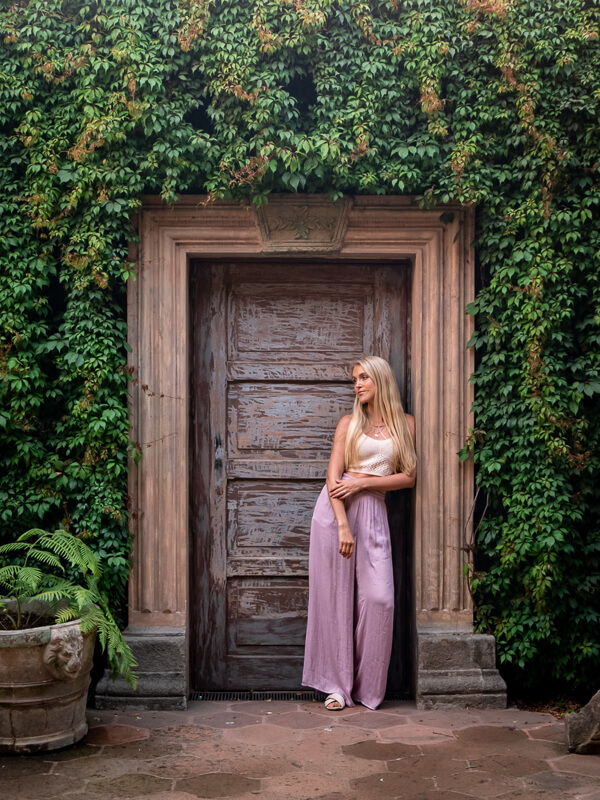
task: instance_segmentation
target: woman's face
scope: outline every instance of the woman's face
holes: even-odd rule
[[[376,388],[373,379],[368,375],[360,364],[358,364],[353,368],[352,375],[352,379],[354,386],[354,390],[360,402],[364,404],[370,402],[374,399],[376,392]]]

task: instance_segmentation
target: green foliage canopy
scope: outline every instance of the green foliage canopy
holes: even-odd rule
[[[482,287],[470,309],[477,317],[476,423],[462,455],[476,458],[479,484],[490,501],[479,531],[480,562],[472,575],[480,625],[495,632],[501,661],[517,674],[585,682],[597,674],[600,661],[600,535],[598,517],[600,354],[600,270],[599,153],[600,61],[598,0],[369,0],[168,0],[84,2],[21,0],[0,13],[0,313],[4,341],[0,353],[0,521],[5,539],[26,528],[63,524],[108,558],[104,579],[116,598],[124,596],[129,545],[125,494],[128,448],[124,282],[134,274],[125,246],[143,193],[159,193],[170,203],[187,190],[264,201],[275,191],[419,195],[423,203],[456,202],[477,206],[477,252]]]

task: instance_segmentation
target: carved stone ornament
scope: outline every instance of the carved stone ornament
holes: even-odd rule
[[[79,628],[71,627],[67,628],[55,627],[51,629],[50,640],[44,651],[43,659],[48,671],[56,680],[71,680],[76,678],[81,670],[83,647],[83,637]]]
[[[352,198],[344,198],[333,203],[327,196],[306,198],[291,196],[280,196],[269,199],[269,203],[256,209],[256,216],[263,252],[314,253],[334,252],[340,249],[346,229],[349,211],[352,205]]]

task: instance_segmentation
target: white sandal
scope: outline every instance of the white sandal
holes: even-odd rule
[[[325,707],[329,710],[337,711],[341,710],[346,706],[345,701],[342,695],[338,693],[332,693],[326,697],[324,703]],[[333,707],[334,702],[338,703],[340,707]]]

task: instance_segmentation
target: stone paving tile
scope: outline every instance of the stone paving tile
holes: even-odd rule
[[[309,768],[298,772],[270,778],[265,778],[262,782],[262,786],[265,792],[270,792],[282,799],[293,798],[299,800],[305,800],[315,798],[322,794],[338,791],[348,785],[345,780],[336,775],[319,772],[312,772]]]
[[[352,707],[346,707],[343,709],[326,709],[322,703],[315,703],[310,705],[309,709],[302,707],[301,710],[309,710],[314,713],[334,719],[344,719],[351,716],[365,712],[365,708],[359,705]]]
[[[210,798],[233,797],[252,791],[259,791],[261,787],[261,781],[244,776],[237,773],[215,772],[195,776],[176,781],[175,786],[176,791],[184,792],[198,798]]]
[[[401,796],[413,797],[419,793],[431,792],[436,789],[433,779],[423,776],[406,777],[397,773],[380,772],[351,781],[350,787],[355,790],[366,799],[371,800],[378,798],[393,798]]]
[[[499,795],[495,800],[578,800],[578,795],[566,794],[559,792],[546,790],[539,787],[538,788],[520,789],[516,791]],[[466,800],[465,795],[462,800]]]
[[[291,750],[289,744],[282,742],[269,745],[268,754],[272,756],[281,755],[288,757],[293,753],[293,760],[316,757],[323,752],[334,753],[341,753],[343,746],[369,739],[375,740],[375,735],[371,732],[360,729],[341,726],[335,726],[321,730],[315,729],[298,733],[298,738]]]
[[[184,750],[190,746],[196,746],[199,742],[220,741],[222,737],[222,733],[221,729],[209,728],[191,724],[186,725],[161,729],[159,734],[162,740],[174,745],[179,744]]]
[[[266,755],[243,755],[233,758],[215,758],[209,754],[205,757],[166,759],[162,763],[152,762],[151,769],[152,773],[161,777],[168,777],[176,780],[210,772],[238,773],[245,776],[258,779],[286,773],[296,771],[301,764],[279,758],[273,758]]]
[[[548,768],[548,762],[545,760],[528,758],[527,756],[522,756],[517,759],[512,755],[499,753],[492,755],[488,755],[481,758],[469,757],[469,766],[475,769],[497,774],[514,777],[522,777],[541,772]],[[470,755],[465,753],[467,757]]]
[[[267,716],[264,720],[264,724],[269,725],[275,725],[300,730],[314,728],[324,728],[328,726],[327,721],[322,715],[309,712],[294,711],[294,712],[279,714],[271,716]]]
[[[238,710],[251,715],[266,716],[276,714],[295,712],[300,711],[311,712],[320,704],[308,702],[298,703],[292,701],[288,701],[266,700],[268,701],[239,701],[229,704],[227,711],[236,711]]]
[[[517,791],[523,786],[519,779],[494,774],[464,767],[450,774],[436,776],[436,787],[443,792],[453,791],[479,798],[495,798],[510,791]]]
[[[479,724],[487,725],[502,725],[507,726],[512,725],[525,728],[538,726],[545,723],[554,722],[555,718],[550,713],[520,711],[515,708],[509,708],[505,709],[489,710],[472,709],[473,715],[477,717]],[[449,714],[456,713],[449,710]]]
[[[195,743],[191,742],[185,745],[181,755],[187,757],[210,758],[220,759],[245,757],[248,753],[257,754],[257,749],[242,742],[238,742],[223,738],[223,733],[219,731],[219,737],[205,741],[201,740]]]
[[[425,792],[412,792],[408,791],[403,791],[396,796],[395,800],[473,800],[472,797],[461,793],[451,792],[440,792],[436,790]],[[365,800],[364,796],[361,800]]]
[[[162,732],[156,731],[152,731],[150,737],[143,741],[137,741],[103,747],[102,757],[107,759],[114,758],[122,758],[148,760],[165,755],[173,755],[182,751],[183,746],[180,742],[172,741]]]
[[[60,750],[37,754],[33,758],[40,758],[46,761],[56,762],[71,761],[76,759],[96,757],[100,754],[101,750],[99,746],[93,746],[86,744],[85,739],[76,744]],[[27,757],[32,759],[32,756]]]
[[[351,716],[342,720],[342,724],[346,724],[371,730],[382,729],[406,723],[406,717],[396,714],[377,711],[365,711],[363,708],[362,713]]]
[[[232,800],[257,800],[258,797],[261,800],[286,800],[290,795],[283,796],[279,791],[267,791],[263,788],[257,792],[252,792],[232,798]],[[327,789],[323,794],[319,793],[308,798],[302,798],[302,800],[323,800],[324,798],[335,797],[335,800],[368,800],[363,797],[359,797],[345,789],[343,794],[336,792],[332,795]],[[294,799],[299,800],[299,798]]]
[[[334,793],[319,794],[317,800],[365,800],[365,795],[361,792],[360,794],[353,790],[344,790],[344,792],[335,791]],[[281,800],[281,798],[277,798],[277,800]],[[260,800],[263,800],[262,795]],[[250,798],[246,799],[250,800]]]
[[[189,712],[173,711],[157,711],[121,710],[117,711],[109,710],[88,709],[87,716],[88,726],[93,727],[99,724],[127,724],[139,727],[153,729],[162,728],[181,724],[182,713],[186,715],[186,720],[191,722],[191,718],[187,716]],[[224,709],[217,704],[206,703],[207,707],[202,714],[216,713]],[[208,706],[216,706],[212,712]]]
[[[427,776],[437,779],[439,777],[447,774],[452,775],[457,773],[461,773],[470,768],[466,757],[459,759],[444,757],[439,757],[435,755],[417,755],[415,756],[409,756],[396,760],[387,762],[387,769],[391,772],[396,772],[408,777]]]
[[[118,744],[137,741],[144,740],[150,737],[151,730],[128,725],[116,724],[106,724],[102,725],[98,725],[88,730],[84,740],[87,745],[93,745],[97,746]]]
[[[453,740],[453,736],[452,732],[420,724],[415,724],[410,721],[405,724],[395,726],[378,731],[379,738],[386,741],[398,741],[406,744],[423,745]]]
[[[314,773],[321,774],[330,774],[342,782],[367,776],[381,771],[386,768],[385,762],[370,761],[357,759],[335,753],[322,754],[321,758],[307,759],[304,763],[304,768]]]
[[[524,731],[513,727],[480,726],[461,730],[455,732],[456,739],[460,746],[469,748],[475,758],[499,753],[512,754],[519,756],[526,751],[527,757],[545,759],[556,757],[565,753],[565,746],[551,741],[530,739]]]
[[[399,759],[411,756],[419,755],[419,750],[416,746],[399,743],[382,743],[370,740],[368,740],[349,745],[342,746],[342,752],[346,755],[366,760],[387,761]]]
[[[412,724],[421,724],[436,728],[451,730],[470,727],[480,724],[480,720],[476,712],[467,710],[450,712],[440,711],[432,711],[415,713],[410,715],[405,715],[406,719]]]
[[[0,787],[6,779],[19,778],[26,774],[31,776],[44,774],[50,772],[52,768],[52,764],[45,760],[49,754],[41,754],[43,755],[23,756],[14,755],[8,756],[0,756]]]
[[[467,746],[484,740],[487,746],[511,746],[523,747],[528,740],[527,734],[523,731],[513,726],[478,726],[460,730],[455,732],[455,736],[458,741]]]
[[[600,756],[590,755],[567,754],[561,757],[550,760],[550,764],[552,768],[560,772],[575,773],[581,775],[586,775],[598,779],[600,784]]]
[[[268,725],[255,725],[234,729],[225,729],[223,732],[224,739],[236,741],[261,746],[287,741],[293,741],[298,739],[298,732],[291,729]]]
[[[139,795],[135,797],[135,800],[197,800],[197,796],[185,792],[175,791],[170,792],[161,792],[150,794]],[[82,797],[81,800],[89,800],[85,797]],[[73,800],[70,795],[68,800]],[[255,800],[256,796],[254,796],[254,800]]]
[[[141,772],[153,772],[154,760],[146,761],[131,759],[116,759],[104,758],[100,755],[94,759],[81,759],[55,764],[51,774],[62,775],[76,782],[79,787],[89,780],[99,780],[111,777],[119,777],[123,775]]]
[[[532,728],[525,731],[530,738],[534,740],[540,740],[557,742],[566,745],[566,735],[564,723],[553,723]]]
[[[524,786],[530,790],[539,787],[549,790],[575,793],[580,792],[584,789],[589,792],[595,789],[594,782],[589,777],[557,772],[551,769],[547,769],[549,770],[524,777]]]
[[[230,727],[240,728],[245,726],[258,725],[262,724],[263,721],[260,715],[252,715],[244,713],[241,711],[226,711],[202,716],[202,727],[209,727],[226,729]]]
[[[203,715],[220,712],[225,709],[230,710],[232,705],[236,705],[233,703],[229,704],[222,701],[195,701],[189,700],[187,706],[186,715],[189,714],[194,715],[197,711]],[[254,705],[250,701],[243,704],[249,706]],[[265,703],[256,703],[255,705],[263,705]],[[254,709],[250,709],[250,713],[254,713]],[[158,712],[159,714],[165,712]]]
[[[88,782],[86,786],[86,795],[91,799],[95,800],[95,795],[100,797],[104,800],[120,800],[120,798],[136,798],[140,795],[150,795],[159,792],[168,792],[172,787],[172,781],[168,779],[158,778],[152,775],[144,773],[131,773],[122,775],[117,778],[112,777]]]
[[[70,790],[76,790],[82,788],[77,782],[66,776],[49,774],[42,777],[38,775],[24,774],[20,777],[3,780],[0,788],[1,796],[7,800],[57,800]]]

